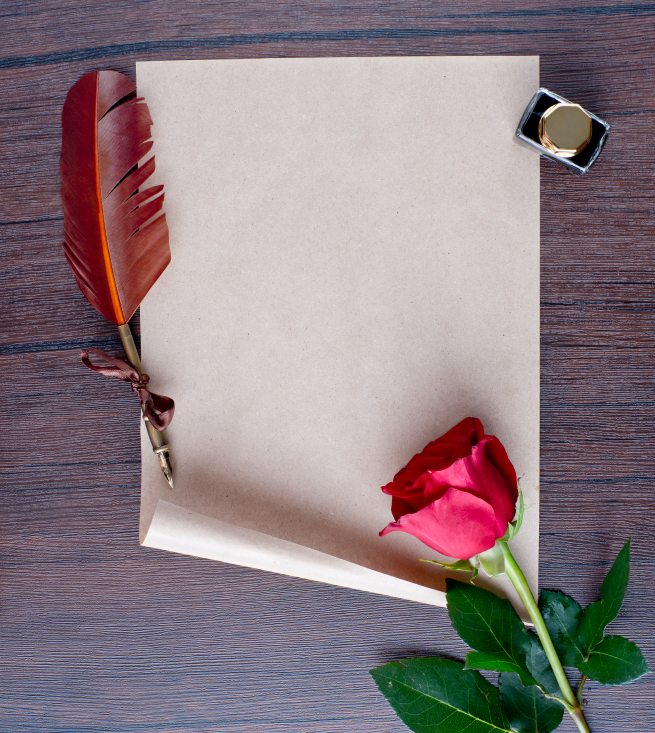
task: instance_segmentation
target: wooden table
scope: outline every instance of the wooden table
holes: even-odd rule
[[[2,317],[0,435],[0,730],[4,733],[180,732],[261,733],[399,733],[404,730],[373,686],[366,670],[383,661],[412,654],[464,654],[442,610],[137,547],[139,488],[138,411],[126,386],[96,377],[79,365],[80,346],[119,350],[116,333],[82,300],[61,253],[62,221],[58,190],[59,114],[68,87],[86,70],[110,67],[133,75],[135,59],[289,56],[443,54],[541,54],[542,83],[605,117],[613,127],[608,145],[592,174],[579,179],[555,164],[542,163],[542,585],[564,587],[584,602],[591,601],[606,567],[627,536],[634,538],[633,576],[623,614],[613,627],[640,642],[653,665],[654,560],[655,354],[654,224],[655,4],[590,0],[567,3],[492,1],[241,2],[96,0],[92,2],[4,0],[0,6],[0,297]],[[588,688],[593,733],[652,733],[655,729],[655,676],[626,688]]]

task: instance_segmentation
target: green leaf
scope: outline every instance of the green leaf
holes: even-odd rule
[[[485,652],[472,651],[467,654],[464,669],[471,669],[504,672],[512,672],[520,675],[525,672],[516,662],[510,661],[504,656],[500,656]]]
[[[526,654],[526,665],[531,675],[546,692],[560,694],[560,689],[547,657],[539,639],[535,634],[528,632],[529,644]]]
[[[526,657],[532,646],[530,635],[509,601],[499,597],[487,590],[448,579],[447,584],[447,601],[449,616],[454,627],[463,640],[474,649],[485,654],[484,658],[479,657],[467,660],[467,665],[471,667],[480,662],[488,664],[495,659],[496,667],[485,666],[479,668],[488,669],[511,669],[519,674],[523,682],[528,685],[537,683],[526,665]]]
[[[584,654],[579,642],[577,632],[582,610],[579,604],[571,597],[559,591],[543,590],[540,595],[539,606],[548,630],[559,657],[564,665],[570,667],[576,667],[584,660]]]
[[[616,685],[628,683],[637,679],[650,671],[647,663],[637,645],[626,638],[619,636],[606,636],[601,642],[594,647],[587,660],[583,661],[579,666],[580,671],[589,678],[603,684]]]
[[[483,652],[472,651],[466,656],[465,669],[473,669],[491,671],[516,673],[520,677],[531,680],[530,684],[538,683],[548,693],[559,693],[559,687],[546,656],[536,637],[526,657],[526,666],[531,677],[525,677],[525,671],[521,665],[513,661],[509,661],[506,657]]]
[[[622,604],[629,578],[630,552],[630,540],[622,548],[603,582],[601,587],[600,600],[589,605],[583,612],[578,631],[579,640],[585,656],[602,640],[606,626],[617,617]]]
[[[558,727],[562,720],[564,709],[562,705],[545,697],[539,688],[535,686],[524,687],[517,675],[502,673],[499,678],[501,701],[512,729],[518,733],[550,733]]]
[[[501,704],[498,689],[482,677],[478,672],[463,670],[461,663],[441,658],[421,658],[393,662],[372,670],[371,674],[380,690],[403,722],[415,733],[470,733],[510,733],[510,728]]]

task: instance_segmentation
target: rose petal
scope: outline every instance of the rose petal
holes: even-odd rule
[[[447,486],[431,480],[432,471],[427,471],[418,477],[412,486],[405,488],[399,488],[392,483],[382,487],[382,491],[392,496],[392,513],[395,519],[398,517],[397,511],[401,514],[410,512],[414,512],[424,507],[441,496],[448,487]],[[399,509],[405,507],[403,511]]]
[[[484,437],[484,429],[480,419],[467,417],[440,437],[426,445],[421,452],[412,457],[405,467],[396,474],[392,482],[382,489],[387,493],[398,495],[403,491],[413,486],[418,479],[429,470],[439,470],[445,468],[454,461],[470,453],[471,447]]]
[[[450,443],[456,446],[463,446],[467,447],[478,442],[484,435],[484,428],[482,423],[478,418],[468,417],[462,420],[443,435],[427,445],[423,452],[430,453],[433,446],[437,448],[439,443]]]
[[[443,486],[454,487],[470,493],[484,500],[494,508],[496,516],[496,536],[500,537],[505,533],[508,523],[514,518],[516,501],[518,496],[515,471],[509,471],[507,465],[503,464],[499,447],[504,451],[498,439],[492,436],[485,436],[477,445],[473,446],[470,455],[462,458],[443,470],[434,472],[429,476],[434,491]],[[503,473],[497,466],[496,461],[500,461],[503,468]],[[507,464],[512,466],[507,457]]]
[[[416,511],[416,507],[415,507],[403,498],[396,496],[392,496],[391,509],[391,513],[395,520],[398,520],[402,515]]]
[[[489,441],[486,445],[487,455],[507,481],[509,486],[518,487],[518,482],[516,471],[508,456],[506,450],[500,440],[493,436],[488,436]],[[514,505],[518,496],[518,488],[515,491]],[[513,517],[514,513],[512,513],[512,517],[510,517],[510,522]]]
[[[451,488],[446,491],[442,497],[415,513],[403,515],[396,521],[388,525],[379,535],[383,536],[393,531],[403,531],[414,536],[433,549],[446,556],[461,559],[467,559],[492,547],[496,539],[496,518],[493,508],[484,500],[470,493]]]

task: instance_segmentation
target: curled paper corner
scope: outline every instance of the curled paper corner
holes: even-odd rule
[[[393,584],[395,596],[413,602],[436,606],[446,606],[445,594],[441,591],[399,579],[297,544],[256,531],[233,525],[189,510],[161,499],[156,505],[152,519],[140,541],[142,546],[234,564],[322,583],[329,582],[335,585],[362,591],[387,595],[389,586]]]

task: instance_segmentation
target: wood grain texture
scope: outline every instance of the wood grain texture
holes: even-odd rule
[[[2,318],[0,357],[0,730],[4,733],[190,732],[235,733],[400,733],[404,729],[376,691],[365,670],[385,660],[424,653],[464,654],[442,610],[137,547],[139,475],[138,407],[126,386],[97,378],[79,365],[80,346],[120,349],[116,333],[82,300],[61,252],[62,224],[58,191],[59,115],[67,89],[83,72],[109,67],[133,75],[135,59],[412,54],[541,54],[542,84],[589,107],[613,125],[608,146],[589,176],[578,179],[556,165],[542,162],[542,585],[564,587],[585,602],[591,600],[608,563],[628,535],[634,538],[633,575],[624,612],[613,628],[639,641],[654,667],[655,562],[654,558],[655,360],[654,164],[651,139],[655,123],[655,3],[585,0],[575,3],[488,1],[243,2],[98,0],[91,2],[5,0],[0,6],[0,299]],[[655,729],[655,676],[625,688],[589,687],[589,720],[595,733],[652,733]]]

